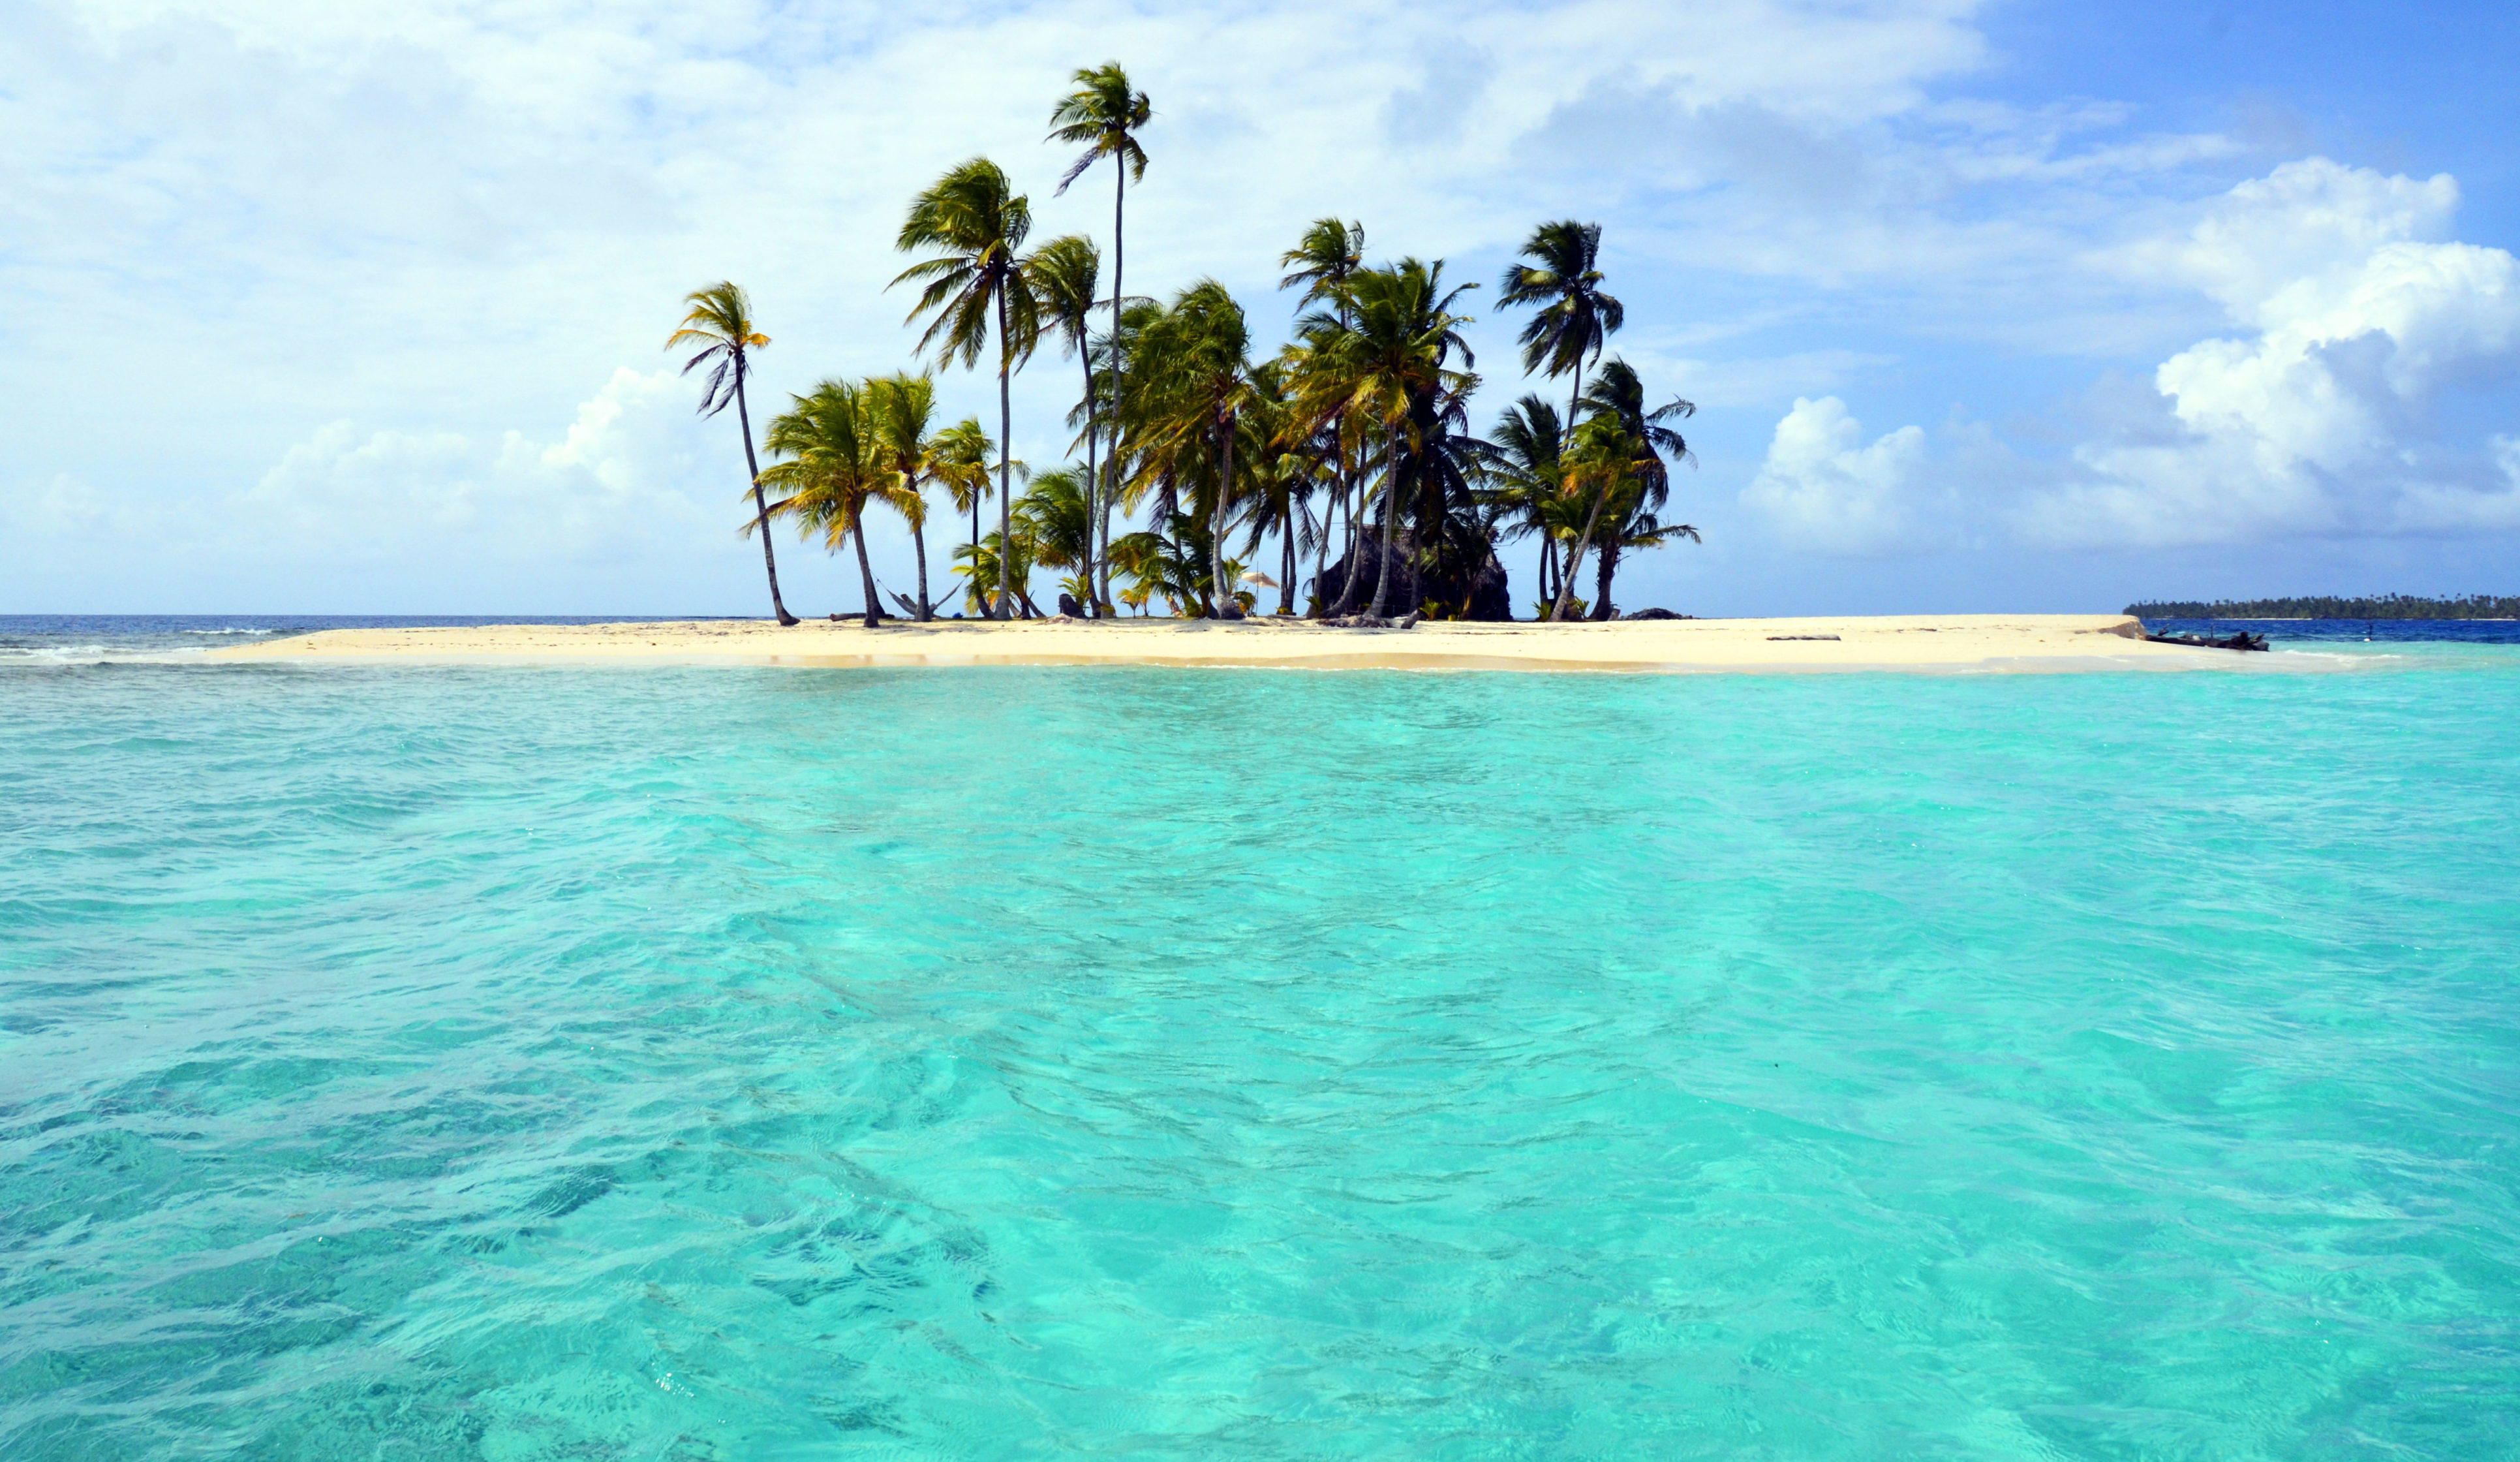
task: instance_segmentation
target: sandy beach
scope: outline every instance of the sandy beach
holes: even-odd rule
[[[701,620],[610,624],[338,629],[213,652],[213,659],[295,662],[645,662],[846,667],[926,665],[1135,663],[1338,668],[1469,668],[1666,672],[1891,669],[2033,672],[2104,669],[2235,667],[2251,656],[2144,642],[2137,620],[2125,616],[1989,616],[1985,615],[1639,621],[1600,623],[1423,623],[1406,630],[1344,629],[1267,617],[1235,623],[1172,619],[905,622],[868,631],[856,621],[809,621],[785,629],[765,620]]]

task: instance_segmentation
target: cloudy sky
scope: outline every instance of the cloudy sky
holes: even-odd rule
[[[769,335],[755,400],[910,362],[890,241],[911,193],[952,162],[985,152],[1031,191],[1041,233],[1108,231],[1108,170],[1053,199],[1065,155],[1041,137],[1070,70],[1117,57],[1155,100],[1148,176],[1130,198],[1130,291],[1163,294],[1210,274],[1234,289],[1272,341],[1284,331],[1276,258],[1314,216],[1361,219],[1374,254],[1437,256],[1473,281],[1482,426],[1526,388],[1489,297],[1516,243],[1544,218],[1597,218],[1629,325],[1612,343],[1653,388],[1699,403],[1674,508],[1706,535],[1624,570],[1620,601],[1705,614],[2115,609],[2133,597],[2520,589],[2519,29],[2501,7],[2014,3],[1899,0],[1134,6],[526,0],[16,0],[0,35],[0,612],[763,613],[758,552],[736,536],[743,470],[733,416],[703,421],[661,347],[684,291],[725,277],[746,285]],[[1077,370],[1047,351],[1016,384],[1016,456],[1053,461]],[[854,607],[855,568],[790,541],[782,568],[799,613]],[[954,371],[942,388],[955,415],[994,405],[988,380]],[[877,533],[878,573],[910,583],[907,539]],[[1518,600],[1529,597],[1532,549],[1508,548]]]

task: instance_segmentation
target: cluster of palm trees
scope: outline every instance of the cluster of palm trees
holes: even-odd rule
[[[1030,203],[986,157],[957,164],[912,202],[896,247],[919,257],[893,281],[919,289],[909,318],[934,365],[994,363],[1001,410],[994,441],[976,418],[939,427],[929,375],[822,382],[767,426],[768,469],[755,459],[744,389],[762,336],[743,291],[728,282],[696,292],[669,347],[699,345],[684,371],[706,367],[702,414],[736,404],[744,434],[750,503],[779,621],[796,623],[780,598],[770,525],[787,521],[835,553],[854,543],[871,626],[882,612],[863,531],[878,507],[908,525],[919,559],[916,596],[893,595],[908,617],[932,619],[924,533],[928,487],[941,485],[970,521],[969,540],[953,551],[967,608],[993,618],[1041,614],[1027,587],[1034,569],[1065,570],[1061,592],[1081,614],[1104,617],[1162,598],[1174,614],[1235,618],[1257,607],[1256,588],[1276,587],[1281,615],[1293,615],[1300,558],[1311,558],[1314,615],[1496,617],[1503,593],[1497,547],[1526,535],[1540,539],[1538,617],[1610,617],[1612,579],[1623,555],[1698,532],[1664,522],[1672,460],[1690,460],[1674,421],[1694,412],[1686,400],[1652,406],[1635,370],[1602,352],[1624,310],[1602,288],[1598,225],[1561,220],[1538,228],[1501,281],[1501,303],[1535,308],[1520,336],[1524,372],[1570,378],[1565,412],[1534,393],[1508,407],[1488,439],[1470,434],[1467,402],[1479,384],[1457,306],[1475,284],[1447,285],[1443,260],[1367,264],[1362,225],[1325,217],[1283,254],[1282,289],[1300,290],[1293,341],[1276,353],[1256,353],[1244,309],[1218,281],[1200,280],[1164,300],[1125,295],[1120,272],[1126,190],[1148,163],[1138,137],[1152,110],[1117,63],[1081,70],[1052,114],[1050,139],[1081,147],[1058,191],[1105,160],[1115,172],[1110,286],[1092,239],[1068,234],[1030,248]],[[1032,475],[1011,453],[1012,380],[1048,342],[1080,364],[1081,391],[1067,417],[1082,463]],[[1280,575],[1243,570],[1274,538]],[[1590,604],[1574,593],[1588,557],[1596,569]],[[998,525],[984,533],[980,509],[993,496]]]

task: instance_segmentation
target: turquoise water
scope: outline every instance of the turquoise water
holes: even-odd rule
[[[1662,677],[1049,669],[936,671],[75,668],[0,675],[0,1454],[10,1458],[2506,1458],[2520,1455],[2519,649],[2333,674]]]

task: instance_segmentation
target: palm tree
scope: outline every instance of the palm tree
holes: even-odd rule
[[[1014,506],[1012,520],[1015,535],[1028,563],[1045,568],[1080,570],[1093,560],[1092,478],[1062,467],[1041,473]]]
[[[932,314],[918,348],[936,346],[940,362],[959,356],[967,369],[975,366],[989,338],[993,314],[998,343],[1001,408],[999,485],[1002,534],[1011,506],[1011,376],[1038,343],[1038,313],[1030,286],[1016,254],[1030,228],[1028,198],[1014,194],[1003,170],[985,158],[975,158],[952,169],[915,199],[895,243],[901,251],[931,248],[945,251],[903,271],[893,282],[926,281],[908,321]],[[1012,580],[1002,581],[994,617],[1008,617]],[[1008,559],[1000,557],[1001,574],[1010,572]]]
[[[1210,609],[1220,618],[1238,617],[1224,567],[1225,526],[1237,496],[1236,450],[1241,412],[1254,398],[1248,326],[1241,308],[1223,285],[1210,278],[1184,290],[1148,331],[1145,345],[1150,379],[1142,382],[1136,408],[1151,419],[1150,454],[1198,468],[1198,477],[1210,485],[1206,531],[1210,553]]]
[[[968,418],[937,434],[930,457],[929,478],[947,487],[958,512],[970,514],[970,546],[976,548],[981,540],[979,507],[992,491],[991,468],[996,448],[976,418]],[[979,602],[985,614],[991,602],[984,593]]]
[[[1073,235],[1058,238],[1036,250],[1022,265],[1046,325],[1055,329],[1064,348],[1082,361],[1086,386],[1081,405],[1087,416],[1084,440],[1087,457],[1083,501],[1090,521],[1101,478],[1096,464],[1100,423],[1094,352],[1090,341],[1090,315],[1098,303],[1099,252],[1089,239]],[[1078,571],[1090,583],[1094,567],[1093,545],[1089,538]],[[1085,595],[1091,613],[1100,606],[1091,591]]]
[[[865,542],[865,516],[870,505],[879,502],[910,518],[920,514],[922,503],[888,462],[871,393],[867,387],[827,380],[769,424],[765,444],[774,455],[790,458],[764,471],[756,480],[788,494],[762,515],[795,518],[802,533],[820,529],[830,550],[836,553],[844,539],[855,543],[864,595],[864,625],[873,629],[880,623],[880,605]]]
[[[1379,561],[1371,615],[1380,618],[1386,610],[1398,515],[1409,506],[1402,480],[1406,450],[1421,444],[1418,407],[1451,391],[1457,397],[1468,377],[1446,363],[1456,349],[1467,366],[1475,361],[1457,329],[1470,318],[1451,312],[1454,303],[1472,284],[1444,289],[1441,263],[1405,258],[1395,265],[1359,271],[1350,282],[1353,320],[1344,328],[1318,313],[1304,322],[1316,341],[1298,364],[1304,378],[1298,388],[1304,419],[1319,424],[1352,411],[1381,427],[1386,438]],[[1347,577],[1355,579],[1353,559]]]
[[[752,526],[760,531],[775,617],[783,627],[800,622],[784,606],[778,581],[774,553],[767,528],[767,507],[758,481],[759,470],[748,422],[745,384],[749,371],[749,352],[768,346],[770,339],[755,329],[746,293],[733,282],[722,282],[687,295],[688,315],[663,348],[671,350],[693,342],[704,345],[683,368],[685,376],[704,362],[716,362],[706,380],[698,413],[704,417],[718,414],[731,398],[737,406],[743,435],[749,484],[757,513]]]
[[[1055,106],[1048,140],[1086,148],[1062,175],[1054,196],[1059,196],[1095,162],[1108,157],[1115,164],[1112,312],[1114,340],[1119,336],[1123,303],[1124,208],[1126,185],[1133,180],[1142,181],[1148,160],[1135,134],[1151,119],[1150,104],[1145,93],[1134,91],[1122,66],[1114,60],[1099,68],[1078,69],[1071,78],[1077,89]],[[1107,559],[1109,503],[1117,492],[1119,475],[1116,407],[1120,399],[1119,359],[1113,358],[1114,442],[1108,466],[1110,484],[1103,494],[1100,531]],[[1108,602],[1108,564],[1102,571],[1102,600]]]
[[[869,382],[868,389],[880,450],[904,489],[920,503],[920,512],[909,516],[917,564],[917,599],[913,617],[922,623],[933,619],[923,537],[924,509],[923,482],[935,474],[940,443],[929,432],[934,408],[934,387],[930,376],[900,373]]]
[[[1563,499],[1560,461],[1564,435],[1556,408],[1536,394],[1527,394],[1503,414],[1493,435],[1494,449],[1485,463],[1489,500],[1512,521],[1511,535],[1538,534],[1543,550],[1537,572],[1538,598],[1545,604],[1554,599],[1555,538],[1549,520],[1551,507]]]
[[[1622,328],[1624,313],[1620,301],[1600,292],[1603,276],[1598,265],[1601,226],[1563,220],[1540,225],[1519,252],[1534,263],[1509,265],[1501,284],[1500,306],[1542,304],[1518,337],[1526,374],[1545,365],[1548,377],[1574,374],[1567,419],[1572,424],[1582,392],[1582,377],[1586,357],[1598,358],[1607,335]]]
[[[1339,330],[1346,330],[1349,318],[1348,281],[1362,265],[1366,235],[1362,224],[1324,216],[1309,226],[1295,248],[1282,254],[1281,290],[1303,286],[1296,308],[1328,302],[1332,305]],[[1337,464],[1332,509],[1347,502],[1353,482],[1349,423],[1342,418],[1325,434],[1327,443],[1335,447]],[[1356,516],[1349,512],[1346,561],[1353,567],[1357,561]],[[1326,534],[1320,556],[1326,565],[1328,544]]]
[[[1609,517],[1616,530],[1602,539],[1596,599],[1591,617],[1606,620],[1612,612],[1610,589],[1618,554],[1632,531],[1650,532],[1630,523],[1631,515],[1643,512],[1643,523],[1654,524],[1653,512],[1666,505],[1669,491],[1669,472],[1665,452],[1692,465],[1695,459],[1681,433],[1662,424],[1694,415],[1694,404],[1678,397],[1658,408],[1647,409],[1642,381],[1627,363],[1615,357],[1603,367],[1582,401],[1594,416],[1616,420],[1622,434],[1640,446],[1633,484],[1619,484],[1618,511]],[[1598,501],[1577,546],[1578,559],[1612,500],[1607,494]],[[1682,533],[1696,541],[1696,530],[1681,525],[1661,532],[1666,536]]]

